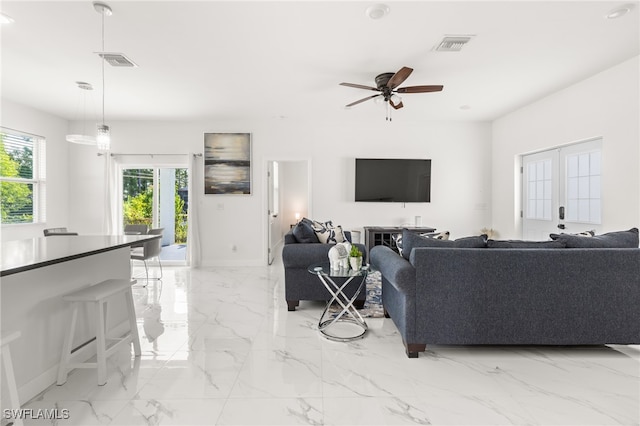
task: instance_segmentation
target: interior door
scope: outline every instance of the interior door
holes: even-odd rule
[[[597,233],[601,231],[602,216],[601,201],[602,139],[598,138],[537,153],[522,156],[522,206],[523,238],[529,240],[548,240],[549,234],[558,232],[577,233],[593,230]]]

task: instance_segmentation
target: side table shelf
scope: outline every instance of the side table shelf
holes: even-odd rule
[[[365,244],[368,254],[371,248],[377,245],[383,245],[389,247],[394,250],[397,250],[396,242],[394,237],[399,234],[402,234],[403,229],[407,229],[421,233],[435,232],[435,228],[429,227],[417,227],[413,226],[397,227],[385,227],[373,226],[371,227],[364,227],[365,239]]]

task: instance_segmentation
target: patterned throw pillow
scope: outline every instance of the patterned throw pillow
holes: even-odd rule
[[[340,243],[346,241],[343,230],[341,226],[334,226],[331,221],[323,222],[313,221],[313,228],[320,243],[331,244]]]
[[[444,231],[442,232],[422,233],[421,236],[440,240],[449,240],[450,232],[448,231]]]

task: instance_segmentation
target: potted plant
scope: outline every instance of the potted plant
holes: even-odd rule
[[[350,256],[349,260],[351,268],[356,271],[360,270],[362,266],[363,259],[362,257],[362,253],[357,246],[353,245],[352,245],[349,256]]]

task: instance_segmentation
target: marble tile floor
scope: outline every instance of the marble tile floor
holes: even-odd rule
[[[286,311],[282,264],[266,267],[191,269],[180,267],[166,267],[163,282],[154,282],[134,292],[143,355],[135,360],[127,349],[110,358],[107,385],[97,387],[95,370],[75,369],[64,386],[52,386],[22,407],[36,412],[55,409],[69,415],[56,420],[26,419],[25,425],[323,425],[638,425],[640,421],[640,346],[560,347],[486,347],[432,346],[417,359],[407,359],[398,332],[390,319],[367,318],[370,330],[364,339],[350,343],[332,342],[320,337],[315,327],[323,305],[304,301],[295,313]]]

